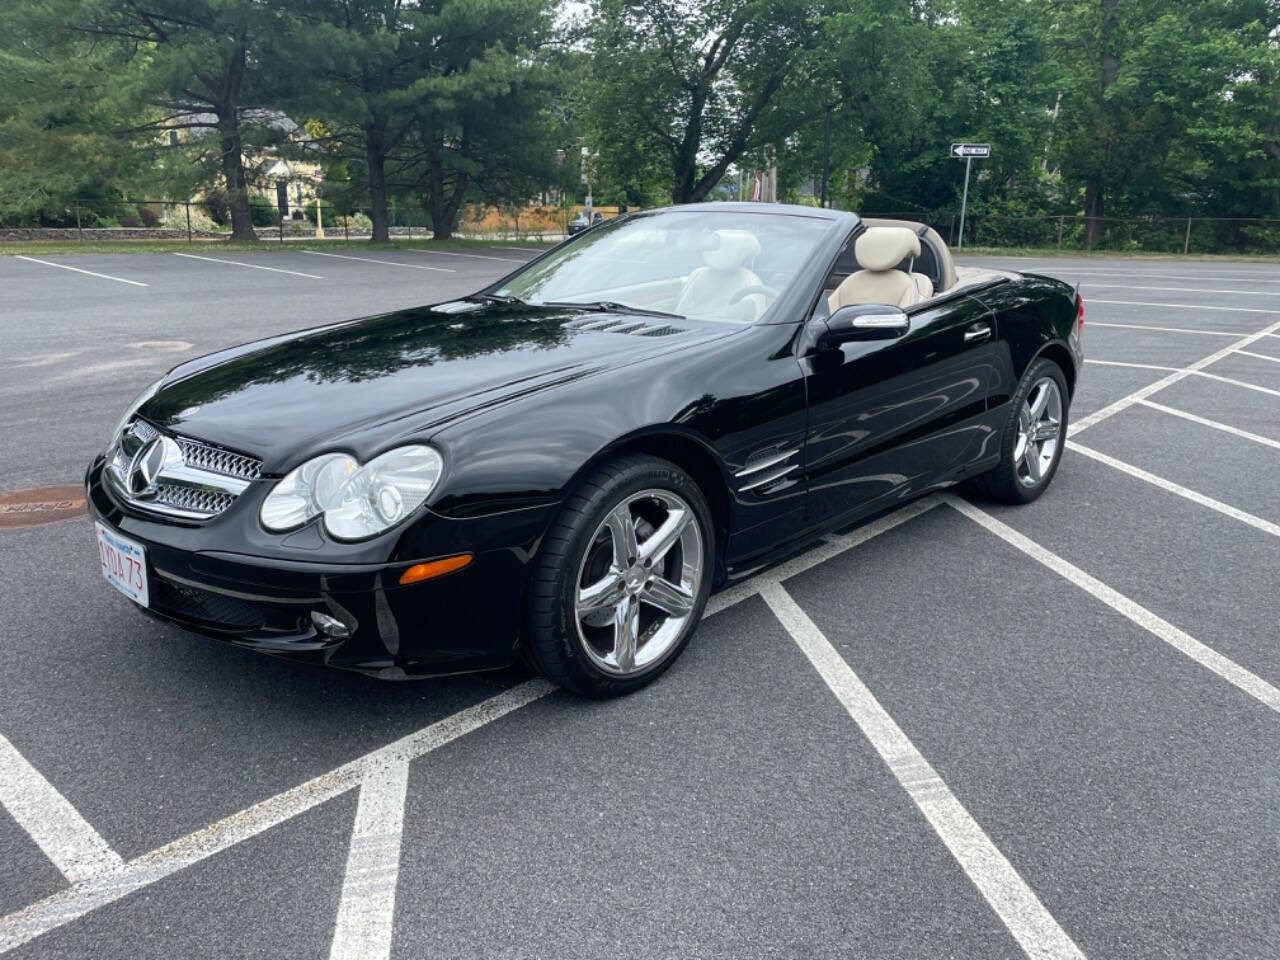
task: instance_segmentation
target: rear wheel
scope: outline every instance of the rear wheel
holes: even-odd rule
[[[580,694],[599,697],[623,695],[652,681],[673,662],[692,636],[709,594],[715,546],[709,509],[699,486],[676,465],[649,456],[627,455],[611,461],[592,473],[566,502],[541,546],[533,577],[525,642],[529,659],[549,679]]]
[[[982,495],[1001,502],[1024,504],[1035,500],[1047,489],[1058,467],[1066,441],[1069,405],[1069,396],[1063,371],[1052,360],[1040,359],[1028,369],[1014,396],[1009,419],[1005,424],[1001,447],[1001,461],[996,467],[973,480],[971,487]]]

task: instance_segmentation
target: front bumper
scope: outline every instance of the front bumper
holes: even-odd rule
[[[144,613],[198,634],[270,654],[391,678],[436,675],[500,667],[513,662],[520,630],[528,567],[553,508],[541,507],[460,521],[431,513],[415,524],[411,542],[433,544],[428,555],[382,562],[338,563],[276,555],[250,554],[237,550],[234,519],[221,527],[174,524],[137,511],[118,501],[103,481],[100,457],[86,475],[87,505],[92,518],[146,546],[151,603]],[[413,563],[462,552],[475,555],[469,567],[437,578],[402,587],[399,575]],[[344,640],[317,631],[310,617],[313,611],[333,616],[351,631]]]

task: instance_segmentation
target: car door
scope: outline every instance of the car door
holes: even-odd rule
[[[817,523],[876,510],[944,479],[959,475],[993,451],[995,430],[988,419],[988,399],[997,357],[995,319],[986,306],[971,297],[956,293],[908,309],[910,327],[896,339],[848,342],[825,350],[812,350],[800,358],[806,380],[809,412],[805,451],[809,521]]]

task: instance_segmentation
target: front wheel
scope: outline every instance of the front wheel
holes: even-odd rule
[[[1050,360],[1042,359],[1033,363],[1024,376],[1014,396],[1002,439],[1000,463],[993,469],[974,479],[971,485],[978,493],[1001,502],[1023,504],[1033,501],[1046,490],[1057,470],[1067,439],[1069,396],[1064,375],[1058,365]]]
[[[533,575],[525,641],[528,657],[540,672],[563,687],[586,696],[603,697],[626,694],[652,681],[673,662],[692,636],[709,594],[715,553],[714,531],[705,497],[691,477],[674,464],[650,456],[626,455],[604,464],[583,481],[566,502],[541,546]]]

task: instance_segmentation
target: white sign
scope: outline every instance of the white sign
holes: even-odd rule
[[[973,158],[988,158],[991,154],[991,148],[989,144],[952,143],[950,151],[951,157],[964,159]]]

